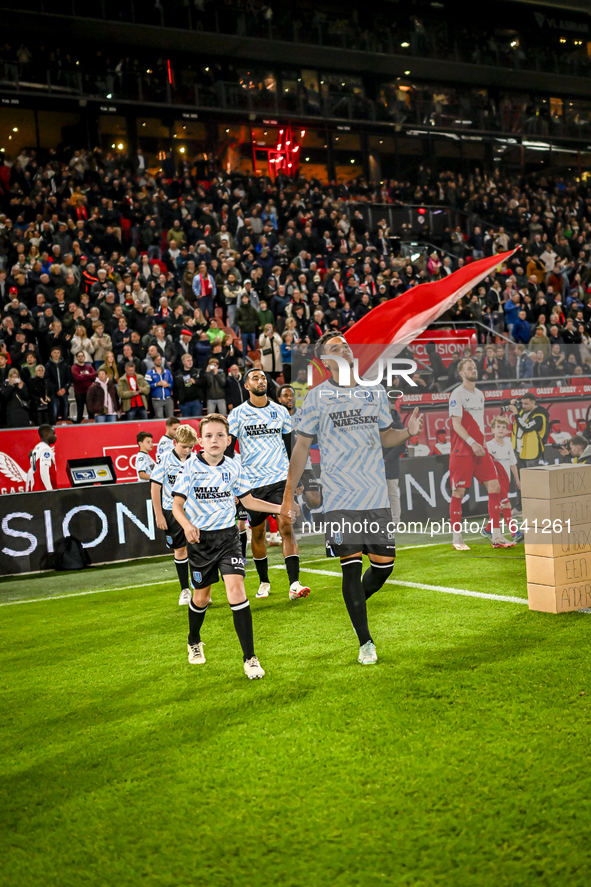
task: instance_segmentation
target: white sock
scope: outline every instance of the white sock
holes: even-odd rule
[[[461,543],[463,542],[463,538],[461,532],[453,532],[453,543]]]

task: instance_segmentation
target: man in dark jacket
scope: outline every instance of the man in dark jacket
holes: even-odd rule
[[[226,388],[226,402],[230,411],[235,407],[245,402],[249,396],[244,386],[239,368],[237,364],[232,364],[229,368],[227,377]]]
[[[92,363],[85,362],[85,356],[83,351],[80,351],[76,354],[74,363],[71,369],[71,373],[75,400],[77,409],[76,424],[80,424],[83,418],[88,390],[97,377],[96,371]],[[94,417],[90,414],[88,418],[92,419]]]
[[[203,410],[203,402],[205,398],[205,381],[202,371],[194,366],[192,354],[186,353],[181,356],[182,370],[174,378],[175,388],[182,417],[201,417]]]
[[[252,351],[256,349],[256,334],[259,324],[259,314],[255,309],[251,303],[247,293],[243,293],[240,301],[240,305],[236,313],[235,321],[240,330],[242,342],[242,352],[245,359],[249,350]]]
[[[68,395],[72,380],[70,367],[61,356],[61,347],[55,345],[51,351],[50,358],[46,365],[46,370],[49,381],[51,382],[55,391],[54,410],[55,420],[63,419],[65,420],[69,418]]]

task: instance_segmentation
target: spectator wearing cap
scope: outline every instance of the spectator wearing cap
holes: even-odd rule
[[[173,370],[177,372],[181,370],[183,356],[187,354],[192,355],[193,350],[192,346],[193,332],[184,326],[180,333],[178,341],[174,342],[174,358],[172,364]]]

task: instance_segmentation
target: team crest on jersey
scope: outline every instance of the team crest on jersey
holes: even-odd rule
[[[342,543],[342,535],[340,531],[337,531],[334,535],[334,540],[336,545],[341,545]]]
[[[224,483],[228,483],[230,480],[230,472],[226,470],[223,470],[221,474],[222,480]]]
[[[277,412],[275,411],[270,411],[270,416],[272,419],[276,419],[277,417]]]
[[[202,579],[202,573],[198,571],[193,571],[193,575],[195,582],[200,583],[201,583]]]

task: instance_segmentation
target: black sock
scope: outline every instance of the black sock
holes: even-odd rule
[[[362,562],[361,557],[356,559],[341,562],[343,578],[342,589],[343,596],[351,621],[356,632],[361,646],[372,639],[368,629],[366,600],[361,580]]]
[[[362,580],[362,584],[366,599],[370,597],[381,588],[392,572],[393,568],[393,562],[388,564],[375,564],[370,561],[370,565],[363,575]]]
[[[207,611],[207,607],[199,608],[191,601],[188,606],[189,630],[188,642],[191,646],[200,642],[200,631]]]
[[[252,615],[248,599],[243,602],[235,605],[231,605],[231,609],[233,613],[234,625],[243,653],[243,660],[246,661],[254,656],[253,628],[252,623]]]
[[[178,577],[182,590],[189,588],[189,566],[188,557],[183,560],[174,559]]]
[[[266,556],[260,559],[254,558],[254,562],[258,573],[260,582],[269,582],[268,567],[268,560]]]
[[[289,583],[291,585],[299,579],[299,555],[288,555],[285,559],[285,563],[288,575]]]
[[[242,553],[242,557],[245,559],[246,558],[247,544],[247,533],[245,529],[239,533]]]

